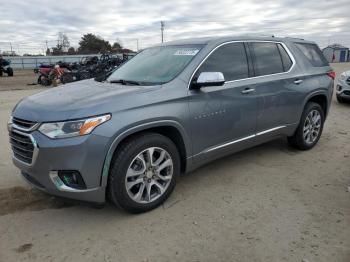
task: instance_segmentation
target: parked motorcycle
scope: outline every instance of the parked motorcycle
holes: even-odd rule
[[[10,66],[11,61],[3,59],[0,55],[0,77],[3,76],[4,73],[8,75],[10,77],[12,77],[14,75],[13,70]]]

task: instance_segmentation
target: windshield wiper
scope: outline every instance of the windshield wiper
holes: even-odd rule
[[[111,83],[119,83],[123,85],[141,85],[141,82],[130,80],[119,79],[117,80],[112,80],[108,82]]]

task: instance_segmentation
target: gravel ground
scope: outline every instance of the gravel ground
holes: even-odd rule
[[[182,177],[170,199],[161,207],[149,213],[138,215],[129,215],[108,204],[102,209],[95,209],[86,205],[63,201],[49,196],[29,187],[19,176],[19,172],[11,163],[6,127],[6,122],[12,108],[19,99],[39,90],[0,91],[0,124],[0,261],[225,261],[299,261],[350,262],[350,148],[349,144],[350,128],[350,104],[340,104],[334,99],[322,136],[317,146],[312,151],[300,152],[289,147],[284,139],[275,141],[235,154],[212,163]],[[16,72],[14,79],[0,78],[0,90],[11,89],[30,89],[26,84],[35,81],[35,74],[27,76],[25,72]],[[350,63],[332,65],[338,73],[350,69]]]
[[[36,85],[38,76],[32,71],[34,70],[14,70],[14,77],[8,77],[6,74],[2,77],[0,77],[0,91],[13,90],[26,90],[36,88],[40,88],[40,86]]]

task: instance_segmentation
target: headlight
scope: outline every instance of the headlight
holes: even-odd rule
[[[100,116],[83,119],[78,120],[61,122],[51,123],[44,123],[40,125],[39,131],[43,134],[50,138],[65,138],[70,137],[81,136],[89,134],[98,126],[107,121],[111,119],[111,114]]]
[[[342,80],[345,80],[346,79],[346,75],[344,74],[342,74],[341,77]]]

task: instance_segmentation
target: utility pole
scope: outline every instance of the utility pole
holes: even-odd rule
[[[49,50],[48,45],[48,40],[45,41],[46,46],[46,50],[44,54],[46,57],[47,55],[47,50]],[[50,53],[50,52],[49,51],[49,53]]]
[[[164,28],[165,24],[164,21],[159,22],[161,23],[161,41],[163,44],[164,40]]]
[[[137,37],[136,41],[137,47],[137,52],[139,49],[139,39]]]
[[[12,47],[12,43],[10,42],[11,56],[13,51]]]

